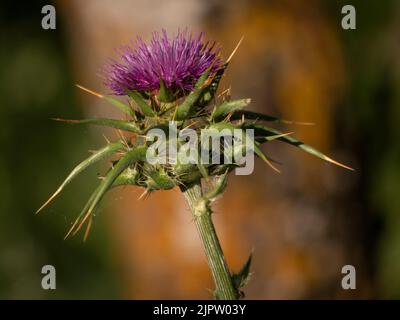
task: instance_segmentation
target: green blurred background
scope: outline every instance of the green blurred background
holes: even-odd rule
[[[96,73],[108,56],[113,55],[112,47],[164,27],[174,33],[179,25],[207,30],[211,37],[231,49],[243,33],[245,40],[230,80],[234,94],[255,97],[256,108],[288,118],[317,122],[317,128],[307,128],[304,134],[330,155],[355,167],[357,171],[351,176],[330,168],[328,177],[323,176],[327,166],[308,167],[304,172],[315,172],[315,181],[326,179],[336,186],[323,194],[307,190],[307,202],[302,198],[302,183],[309,183],[307,174],[299,176],[298,189],[280,182],[290,180],[292,170],[303,170],[304,163],[293,163],[280,154],[290,174],[272,178],[282,198],[288,193],[293,203],[306,202],[308,210],[325,211],[327,198],[335,213],[322,222],[327,226],[323,236],[329,246],[316,249],[322,252],[336,251],[324,262],[332,264],[339,255],[337,264],[357,264],[357,290],[348,294],[340,291],[340,268],[335,275],[304,278],[301,282],[293,281],[283,288],[278,284],[304,275],[309,269],[289,259],[282,262],[281,275],[275,278],[268,270],[271,260],[257,262],[253,287],[249,286],[249,298],[400,298],[400,122],[399,90],[400,80],[400,1],[381,1],[229,1],[171,1],[169,5],[156,1],[52,1],[57,10],[57,30],[41,29],[41,8],[47,1],[4,1],[0,5],[1,40],[0,61],[0,182],[0,299],[189,298],[208,297],[208,291],[197,293],[204,283],[183,282],[179,291],[181,273],[209,281],[207,270],[197,271],[195,264],[205,265],[203,257],[188,270],[174,271],[168,256],[158,260],[155,256],[163,250],[163,233],[136,234],[115,223],[111,228],[111,208],[118,207],[118,200],[101,210],[89,241],[83,244],[80,237],[63,241],[65,231],[95,185],[101,166],[91,169],[70,186],[42,215],[35,216],[34,212],[88,150],[102,146],[101,130],[70,126],[50,121],[54,117],[80,118],[86,115],[104,115],[105,106],[94,105],[93,98],[79,94],[73,84],[78,82],[105,93]],[[330,111],[322,114],[303,108],[280,107],[280,101],[296,101],[297,97],[278,99],[282,74],[280,60],[292,52],[294,57],[285,67],[289,76],[301,65],[307,71],[307,63],[320,59],[310,70],[328,70],[317,82],[316,93],[325,80],[340,79],[323,97],[331,106]],[[263,256],[263,250],[256,251],[266,241],[284,243],[288,239],[253,237],[254,226],[238,217],[241,229],[240,238],[248,241],[239,260],[243,261],[249,248],[255,247],[257,256]],[[164,218],[171,212],[150,197],[143,206],[152,206],[145,215],[139,215],[135,221],[158,225],[158,214]],[[357,11],[357,29],[345,31],[340,28],[341,9],[344,4],[353,4]],[[44,264],[55,265],[57,272],[57,290],[41,289],[41,269]],[[259,181],[241,180],[225,198],[240,194],[242,202],[250,201],[240,188],[250,186],[264,190]],[[230,249],[229,234],[238,235],[228,227],[223,233],[223,245],[228,247],[228,259],[236,261],[234,249]],[[286,217],[291,222],[279,222],[279,226],[290,226],[303,209],[295,207],[293,217],[278,215],[268,225]],[[307,40],[296,40],[302,33],[321,41],[317,47],[307,47]],[[314,219],[296,222],[300,231],[306,224],[321,223]],[[306,83],[300,81],[299,95],[309,90]],[[261,48],[272,48],[274,54],[267,57]],[[141,280],[141,270],[146,268],[151,271]],[[181,224],[191,226],[188,214]],[[319,49],[327,54],[313,59]],[[271,280],[272,287],[257,285]],[[126,206],[135,205],[136,195],[129,202]],[[297,153],[289,156],[302,159],[303,155]],[[268,205],[259,200],[259,209]],[[268,171],[262,179],[270,180]],[[273,252],[274,248],[267,247],[266,252]],[[116,33],[119,27],[125,34]],[[248,221],[253,217],[246,212]]]

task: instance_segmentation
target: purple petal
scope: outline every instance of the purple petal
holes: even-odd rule
[[[164,29],[161,33],[155,32],[152,35],[152,39],[147,43],[140,38],[137,39],[135,47],[125,46],[119,50],[120,62],[112,60],[104,69],[105,84],[117,95],[126,95],[126,89],[142,92],[153,92],[158,90],[160,85],[160,79],[162,79],[166,87],[176,94],[184,94],[193,89],[196,82],[203,73],[210,67],[213,73],[221,67],[222,61],[219,55],[221,49],[214,43],[204,42],[204,32],[194,36],[186,30],[177,34],[174,38],[170,39]]]

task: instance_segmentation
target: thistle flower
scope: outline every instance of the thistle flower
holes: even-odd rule
[[[225,91],[216,98],[216,94],[220,81],[240,43],[236,47],[228,59],[223,62],[215,45],[203,42],[204,33],[194,37],[186,31],[180,32],[171,40],[163,30],[162,34],[154,33],[152,41],[148,44],[138,39],[136,48],[125,47],[122,51],[121,62],[113,62],[107,67],[105,84],[117,95],[128,95],[129,104],[79,86],[82,89],[102,99],[106,100],[126,114],[125,119],[109,119],[101,118],[78,120],[62,120],[69,123],[105,126],[117,129],[121,139],[110,142],[104,147],[96,151],[88,158],[76,166],[56,191],[37,212],[41,210],[48,204],[77,176],[88,167],[103,159],[113,156],[118,158],[110,164],[110,168],[102,179],[65,237],[75,234],[86,224],[85,239],[92,225],[94,213],[107,191],[118,186],[133,185],[144,189],[144,194],[160,190],[179,188],[185,196],[192,211],[193,218],[200,235],[214,280],[216,288],[214,296],[218,299],[239,299],[242,295],[242,287],[248,282],[250,271],[251,255],[239,273],[232,274],[227,265],[211,218],[211,203],[222,194],[227,184],[227,174],[241,165],[232,162],[211,164],[199,162],[186,164],[170,161],[166,163],[154,164],[147,157],[147,151],[152,148],[150,133],[152,129],[163,130],[172,122],[177,133],[192,128],[198,140],[202,129],[211,129],[218,132],[225,130],[231,131],[238,130],[243,133],[252,130],[254,138],[244,140],[235,151],[241,153],[243,149],[247,149],[247,140],[253,145],[251,151],[275,169],[259,146],[275,140],[294,146],[318,158],[351,170],[351,168],[337,162],[292,136],[268,126],[266,122],[293,124],[272,116],[243,109],[250,103],[250,99],[230,100],[230,95]],[[121,131],[131,133],[124,136]],[[223,147],[217,142],[217,149]],[[202,184],[205,179],[208,183]]]
[[[105,84],[117,95],[126,95],[127,90],[131,90],[149,93],[154,93],[160,89],[161,81],[174,97],[179,96],[191,91],[199,78],[207,69],[211,68],[211,74],[219,69],[223,63],[219,55],[220,50],[215,43],[204,42],[204,32],[194,36],[186,30],[178,33],[175,37],[169,38],[164,29],[161,34],[157,32],[152,33],[152,40],[148,43],[144,42],[141,38],[138,38],[135,47],[126,46],[120,49],[119,52],[121,62],[113,61],[106,66],[104,70]]]

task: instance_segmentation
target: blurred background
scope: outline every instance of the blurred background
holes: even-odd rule
[[[230,267],[237,271],[254,248],[253,279],[244,290],[248,299],[315,299],[400,298],[400,173],[400,59],[400,2],[392,0],[310,1],[180,0],[103,0],[33,1],[19,2],[3,0],[0,5],[0,105],[0,299],[174,299],[210,298],[213,284],[189,210],[178,191],[158,192],[143,200],[137,200],[142,191],[132,186],[110,192],[99,210],[89,240],[83,244],[81,235],[64,242],[65,233],[89,196],[106,164],[96,166],[75,180],[56,201],[37,217],[34,212],[58,186],[74,165],[87,156],[87,151],[101,147],[104,143],[102,133],[111,138],[114,133],[103,129],[71,126],[50,121],[55,117],[78,119],[87,116],[121,116],[93,97],[80,92],[73,84],[77,83],[107,93],[98,74],[107,59],[115,56],[114,48],[127,43],[138,35],[148,38],[152,31],[166,28],[172,35],[180,27],[206,31],[208,38],[220,42],[226,58],[243,34],[244,42],[234,58],[222,86],[232,88],[233,98],[248,97],[253,98],[252,109],[294,120],[314,122],[315,126],[283,127],[337,160],[356,168],[355,173],[324,163],[287,145],[271,144],[267,153],[283,163],[278,175],[258,160],[252,176],[230,176],[228,191],[214,208],[214,219]],[[57,9],[57,30],[41,29],[41,7],[52,3]],[[47,264],[55,265],[57,273],[57,290],[41,289],[41,267]],[[357,14],[357,30],[341,29],[341,8],[346,4],[354,4]],[[346,290],[341,287],[342,265],[353,264],[357,272],[357,290]]]

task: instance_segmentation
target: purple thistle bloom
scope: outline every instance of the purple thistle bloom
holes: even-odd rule
[[[222,66],[222,61],[219,55],[221,48],[215,48],[215,43],[204,42],[204,32],[194,37],[186,30],[177,34],[173,39],[168,38],[166,31],[164,29],[161,34],[155,31],[152,35],[152,39],[149,43],[145,43],[141,38],[137,39],[135,48],[128,46],[123,47],[119,51],[121,62],[113,60],[104,68],[105,85],[109,87],[116,95],[126,95],[126,89],[142,92],[153,93],[158,91],[160,87],[160,80],[163,80],[166,88],[175,96],[179,96],[192,90],[196,82],[203,73],[210,67],[212,73],[218,70]]]

